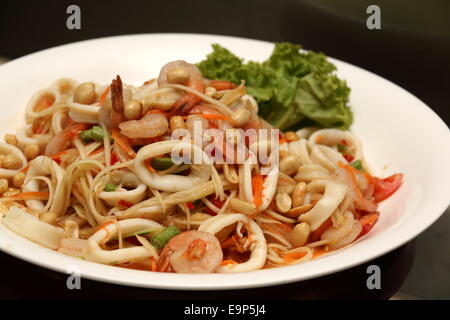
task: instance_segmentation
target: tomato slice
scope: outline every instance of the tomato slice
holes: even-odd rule
[[[208,199],[213,205],[220,209],[222,208],[225,202],[225,200],[220,200],[220,198],[213,195],[211,196],[209,196]],[[218,214],[207,207],[206,209],[207,209],[208,214],[214,216]]]
[[[110,162],[112,166],[113,165],[119,161],[119,159],[116,153],[114,151],[113,153],[112,151],[111,156]]]
[[[374,199],[378,202],[382,201],[386,199],[394,193],[400,186],[403,178],[403,174],[399,173],[383,179],[372,177],[371,181],[375,187],[374,194]]]
[[[195,205],[191,202],[186,202],[186,206],[191,210],[195,209]]]
[[[121,199],[121,201],[120,199],[118,203],[120,206],[127,207],[128,207],[128,208],[133,206],[133,203],[129,202],[125,200]]]

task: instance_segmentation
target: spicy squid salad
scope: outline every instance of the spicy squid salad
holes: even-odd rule
[[[158,272],[199,273],[224,273],[243,272],[302,263],[334,250],[350,245],[369,232],[379,217],[378,204],[396,191],[401,185],[402,173],[381,179],[372,175],[366,162],[360,140],[347,129],[353,119],[346,104],[349,91],[345,83],[334,75],[332,66],[323,55],[299,52],[299,47],[288,44],[279,44],[267,62],[246,64],[220,46],[204,61],[196,65],[180,60],[167,63],[156,77],[139,85],[128,84],[119,75],[106,84],[59,79],[31,97],[26,108],[26,124],[14,134],[7,134],[0,146],[0,222],[11,230],[41,245],[69,256],[114,266]],[[322,89],[326,94],[317,94]]]

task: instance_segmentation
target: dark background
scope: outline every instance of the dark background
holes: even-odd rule
[[[394,82],[412,92],[436,111],[448,124],[450,120],[450,101],[448,92],[450,87],[450,0],[385,0],[381,1],[365,0],[229,0],[225,1],[203,0],[139,1],[135,0],[119,1],[77,1],[55,0],[21,1],[1,0],[0,5],[0,54],[10,58],[16,58],[42,49],[76,41],[121,34],[168,32],[205,33],[237,36],[272,41],[288,41],[300,43],[307,49],[325,52],[329,55],[372,71]],[[71,4],[76,4],[81,8],[82,30],[67,30],[66,25],[66,8]],[[381,7],[381,30],[368,30],[366,26],[366,9],[372,3]]]
[[[230,35],[272,41],[288,41],[302,44],[304,48],[324,52],[328,55],[359,66],[385,77],[413,93],[431,107],[446,123],[450,124],[450,0],[429,0],[425,1],[397,0],[370,1],[366,0],[249,0],[203,1],[199,0],[143,1],[132,0],[122,1],[52,1],[48,0],[32,1],[17,1],[1,0],[0,5],[0,55],[12,59],[46,48],[76,41],[114,35],[141,33],[178,32]],[[426,298],[450,298],[450,240],[448,234],[450,222],[447,214],[417,239],[417,257],[412,273],[403,288],[407,293]],[[375,3],[381,7],[381,30],[368,30],[366,26],[366,7]],[[66,25],[66,7],[76,3],[81,9],[81,30],[67,30]]]

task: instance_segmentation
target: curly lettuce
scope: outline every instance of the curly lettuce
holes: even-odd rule
[[[245,79],[249,94],[255,97],[259,105],[259,115],[275,126],[282,130],[299,128],[303,125],[317,125],[323,127],[332,127],[346,130],[352,124],[353,114],[347,104],[349,99],[350,90],[345,81],[338,78],[334,73],[336,68],[327,58],[324,54],[310,51],[301,51],[301,46],[288,43],[277,43],[269,59],[261,63],[251,61],[246,63],[227,49],[217,44],[212,44],[213,52],[208,55],[206,59],[197,64],[204,77],[211,79],[231,81],[237,83]]]

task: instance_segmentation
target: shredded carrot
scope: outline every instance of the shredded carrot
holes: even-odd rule
[[[361,216],[360,223],[363,225],[368,224],[372,225],[375,224],[378,219],[379,215],[379,212],[375,212],[367,214],[362,217]]]
[[[291,232],[293,231],[293,227],[289,224],[285,222],[277,221],[277,223],[274,223],[274,225],[287,232]],[[265,213],[264,211],[263,216],[268,218],[269,219],[273,219],[266,211]],[[266,223],[265,225],[267,225]]]
[[[288,235],[284,232],[282,231],[286,231],[281,228],[279,229],[275,227],[281,227],[281,224],[275,224],[263,223],[262,225],[261,223],[261,227],[278,235],[287,240],[289,240],[288,237]],[[292,230],[291,229],[288,233],[292,232]],[[283,230],[280,230],[281,229]]]
[[[233,250],[239,253],[245,253],[246,251],[242,244],[237,240],[237,235],[234,239],[235,243],[235,246],[231,248]]]
[[[211,80],[208,82],[208,86],[210,86],[216,89],[217,90],[224,90],[236,88],[237,86],[236,84],[228,81],[215,80]]]
[[[228,117],[220,114],[197,114],[201,117],[207,120],[222,120],[227,121],[234,125],[235,123],[235,121]]]
[[[320,135],[316,137],[316,143],[319,143],[320,144],[322,140],[322,135],[321,137]]]
[[[286,256],[284,257],[284,261],[285,265],[287,265],[292,263],[303,257],[303,256],[307,254],[303,252],[301,253],[297,253],[296,255],[291,257],[292,256]],[[291,254],[294,255],[294,253]],[[301,256],[299,255],[301,254]]]
[[[90,156],[98,154],[104,151],[104,147],[100,147],[100,148],[94,151],[89,154]]]
[[[288,140],[281,138],[279,140],[279,145],[283,144],[288,142]]]
[[[208,82],[208,86],[215,88],[215,89],[220,91],[223,90],[233,89],[237,87],[238,86],[234,83],[227,81],[215,80],[211,80]]]
[[[313,251],[313,259],[314,259],[326,253],[327,253],[326,247],[317,247],[319,248],[314,248]]]
[[[233,236],[231,236],[226,239],[226,240],[221,243],[221,247],[222,249],[227,248],[233,246],[235,242],[233,238]]]
[[[47,200],[49,197],[49,193],[47,192],[22,192],[24,193],[20,193],[10,196],[11,199],[18,200]]]
[[[96,228],[95,232],[96,231],[97,232],[105,228],[109,225],[114,223],[114,221],[109,221],[105,223]]]
[[[235,260],[229,259],[225,259],[227,260],[223,260],[220,265],[223,265],[221,266],[232,264],[232,265],[237,264],[238,264]]]
[[[136,157],[136,153],[132,148],[129,143],[126,137],[121,134],[120,133],[117,129],[112,129],[112,131],[111,135],[114,140],[117,144],[129,157],[134,158]]]
[[[221,243],[221,248],[224,249],[228,248],[232,250],[239,252],[237,253],[242,253],[246,252],[245,248],[243,246],[238,240],[238,236],[236,233],[234,234]]]
[[[288,224],[283,222],[280,222],[276,225],[278,226],[284,230],[288,232],[292,232],[293,230],[293,228],[289,225]]]
[[[358,237],[360,237],[368,233],[373,227],[378,220],[379,216],[379,212],[374,212],[367,214],[360,218],[360,220],[359,220],[362,226],[362,230]]]
[[[369,183],[375,185],[376,181],[377,178],[371,175],[370,175],[367,171],[363,173],[363,176],[367,179]]]
[[[169,255],[167,254],[163,251],[158,261],[156,271],[163,272],[169,272],[170,268],[170,264]]]
[[[280,248],[274,247],[272,248],[270,248],[278,254],[278,255],[282,256],[283,254],[282,250]]]
[[[93,126],[87,123],[74,123],[67,127],[60,133],[58,134],[65,140],[70,140],[79,134],[83,131],[84,131]]]
[[[264,180],[262,175],[258,174],[257,174],[252,177],[253,199],[256,208],[260,207],[262,203],[262,198],[263,186]]]
[[[150,260],[151,271],[157,271],[157,266],[156,261],[154,257],[151,257]]]
[[[370,202],[366,199],[364,197],[361,191],[358,186],[356,179],[356,174],[359,174],[359,171],[357,169],[350,165],[343,164],[342,162],[338,162],[338,166],[343,169],[347,171],[350,177],[354,191],[360,202],[365,208],[365,209],[369,209],[373,207]]]
[[[52,159],[53,160],[57,162],[59,161],[60,163],[61,159],[61,155],[65,154],[68,151],[61,151],[55,154],[51,157]]]
[[[18,172],[25,173],[27,172],[29,168],[29,164],[27,165]]]
[[[170,118],[175,114],[172,112],[167,112],[157,109],[152,109],[148,111],[146,115],[153,114],[161,114],[165,116],[166,118]]]
[[[287,258],[296,260],[301,258],[306,255],[306,252],[290,252],[292,253],[287,253],[283,254],[283,256],[285,259]]]
[[[99,103],[102,104],[104,103],[108,94],[110,90],[110,86],[108,86],[104,91],[101,96],[99,100]]]

